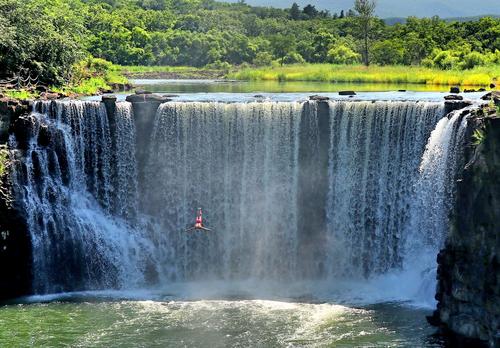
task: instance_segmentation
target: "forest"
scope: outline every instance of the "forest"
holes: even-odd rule
[[[85,79],[87,75],[112,70],[112,63],[124,66],[140,65],[151,66],[188,66],[221,69],[277,66],[290,64],[321,63],[349,65],[370,64],[380,66],[389,65],[420,66],[445,70],[461,70],[500,64],[500,19],[487,17],[476,21],[462,22],[450,22],[437,18],[408,18],[404,24],[387,25],[381,18],[369,18],[369,30],[366,37],[361,17],[353,8],[337,13],[322,12],[311,5],[302,8],[295,4],[289,9],[253,7],[242,1],[232,4],[208,0],[0,0],[0,78],[5,80],[14,76],[36,79],[43,83],[56,86]],[[364,39],[369,41],[369,52],[364,59]]]

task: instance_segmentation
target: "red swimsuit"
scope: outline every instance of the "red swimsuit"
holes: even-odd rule
[[[196,218],[195,224],[195,228],[201,228],[203,227],[202,220],[202,212],[200,209]]]

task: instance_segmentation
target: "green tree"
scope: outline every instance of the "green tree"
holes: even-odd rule
[[[273,36],[271,40],[271,44],[273,48],[275,56],[280,60],[282,67],[285,63],[285,57],[291,53],[295,51],[295,42],[293,36],[289,35],[278,34]]]
[[[402,44],[395,40],[383,40],[385,41],[376,42],[373,46],[371,52],[374,62],[380,65],[396,65],[403,64],[405,51]]]
[[[298,4],[294,2],[290,10],[290,18],[293,20],[299,20],[301,17],[301,13],[300,8]]]
[[[371,30],[376,4],[375,0],[355,0],[354,8],[358,15],[357,19],[360,29],[360,35],[363,41],[363,63],[367,66],[370,64],[369,49],[370,29]]]
[[[303,11],[304,15],[308,17],[309,18],[316,18],[319,14],[318,10],[316,9],[314,5],[308,4],[308,5],[304,7]]]

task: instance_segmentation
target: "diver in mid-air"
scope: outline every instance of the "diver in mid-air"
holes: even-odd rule
[[[203,209],[199,208],[197,214],[195,222],[195,225],[187,230],[186,232],[190,232],[194,231],[199,230],[207,232],[211,232],[212,230],[205,227],[204,228],[202,214],[202,210]]]

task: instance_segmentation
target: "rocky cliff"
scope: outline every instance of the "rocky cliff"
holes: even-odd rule
[[[24,220],[16,206],[16,201],[13,195],[11,178],[7,175],[9,171],[9,167],[13,160],[13,156],[11,152],[7,150],[7,145],[8,137],[16,122],[20,117],[29,113],[32,105],[28,102],[22,102],[6,98],[0,98],[0,300],[31,293],[31,243]]]
[[[480,110],[481,116],[477,115],[470,120],[470,139],[471,145],[466,151],[466,159],[468,163],[458,184],[456,202],[452,219],[451,230],[445,246],[438,256],[438,286],[437,293],[438,307],[431,322],[441,327],[444,332],[456,338],[455,343],[465,343],[465,346],[486,346],[495,347],[500,346],[500,176],[500,117],[495,115],[483,116],[489,111]]]

